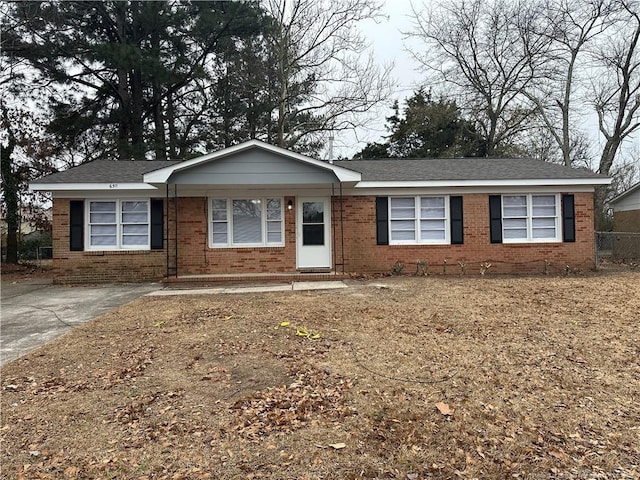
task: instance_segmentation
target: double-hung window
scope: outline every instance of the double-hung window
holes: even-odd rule
[[[224,199],[217,198],[210,200],[210,246],[218,247],[238,246],[242,247],[257,246],[282,246],[284,242],[283,198]]]
[[[148,200],[90,200],[86,202],[88,211],[87,245],[89,250],[137,250],[150,248],[150,216]]]
[[[444,244],[449,243],[449,209],[446,196],[418,196],[416,197],[391,197],[389,203],[389,214],[390,244]]]
[[[524,195],[502,195],[502,210],[503,242],[507,243],[528,242],[552,242],[561,241],[559,229],[559,196],[554,194],[546,194],[540,195],[530,194]]]

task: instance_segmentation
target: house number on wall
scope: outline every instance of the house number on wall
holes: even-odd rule
[[[111,189],[118,188],[118,184],[116,183],[111,183],[110,185],[109,183],[109,188]]]

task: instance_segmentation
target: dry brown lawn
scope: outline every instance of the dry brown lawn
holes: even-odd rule
[[[191,479],[211,478],[328,479],[391,478],[412,480],[430,478],[508,478],[535,479],[640,478],[640,272],[558,277],[385,278],[366,282],[350,281],[350,288],[338,291],[142,298],[97,319],[1,369],[2,409],[1,438],[2,478]],[[297,336],[299,327],[321,337]]]

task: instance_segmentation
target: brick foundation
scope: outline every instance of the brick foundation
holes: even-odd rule
[[[405,265],[403,273],[415,274],[417,262],[426,262],[429,273],[460,274],[462,269],[458,263],[464,263],[466,274],[478,274],[482,263],[492,263],[489,273],[503,273],[558,272],[567,268],[590,269],[594,267],[593,226],[593,197],[591,193],[575,193],[576,243],[490,244],[488,194],[464,194],[464,245],[424,245],[376,246],[375,196],[334,197],[332,205],[334,268],[342,272],[342,260],[344,255],[344,272],[349,273],[388,273],[398,261]],[[209,248],[207,239],[208,225],[207,199],[203,197],[178,198],[177,259],[178,275],[243,274],[271,272],[296,272],[296,210],[284,210],[285,232],[285,245],[281,247],[237,248]],[[175,224],[174,199],[169,200],[169,254],[165,237],[165,250],[102,252],[69,252],[69,199],[54,199],[53,214],[54,277],[57,283],[102,282],[117,281],[122,282],[159,280],[167,274],[167,256],[171,265],[175,264],[176,228]],[[285,197],[284,204],[289,200],[294,197]]]

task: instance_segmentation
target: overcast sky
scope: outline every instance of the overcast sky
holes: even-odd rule
[[[407,0],[386,0],[382,11],[388,18],[377,23],[371,21],[363,22],[360,26],[360,30],[367,38],[376,57],[381,65],[394,63],[393,76],[398,87],[394,89],[394,94],[388,103],[389,107],[376,113],[379,120],[366,129],[361,129],[354,135],[350,133],[336,136],[334,148],[334,158],[341,155],[349,157],[364,147],[368,142],[379,141],[381,136],[388,133],[384,127],[386,118],[392,111],[390,107],[394,100],[402,101],[419,87],[424,77],[417,69],[417,65],[412,59],[405,46],[410,46],[412,42],[403,40],[403,31],[411,30],[411,2]]]
[[[411,30],[413,26],[411,0],[384,0],[383,12],[388,18],[378,23],[371,21],[360,23],[360,29],[368,39],[372,50],[380,64],[394,63],[393,75],[397,85],[387,107],[378,111],[376,116],[378,120],[367,128],[360,129],[354,134],[350,132],[336,135],[333,154],[334,158],[341,156],[350,157],[361,149],[369,142],[380,141],[382,136],[388,134],[385,128],[385,118],[392,113],[390,106],[397,99],[401,105],[403,100],[422,85],[426,77],[418,68],[418,64],[412,58],[409,50],[413,46],[418,49],[422,46],[414,40],[404,39],[403,33]],[[585,115],[583,127],[591,138],[594,149],[594,156],[597,161],[602,150],[604,140],[597,129],[597,118],[594,113]],[[635,134],[631,140],[625,142],[624,149],[628,152],[640,152],[640,135]],[[412,0],[419,10],[429,4],[427,0]],[[640,158],[634,155],[636,161],[640,164]]]

